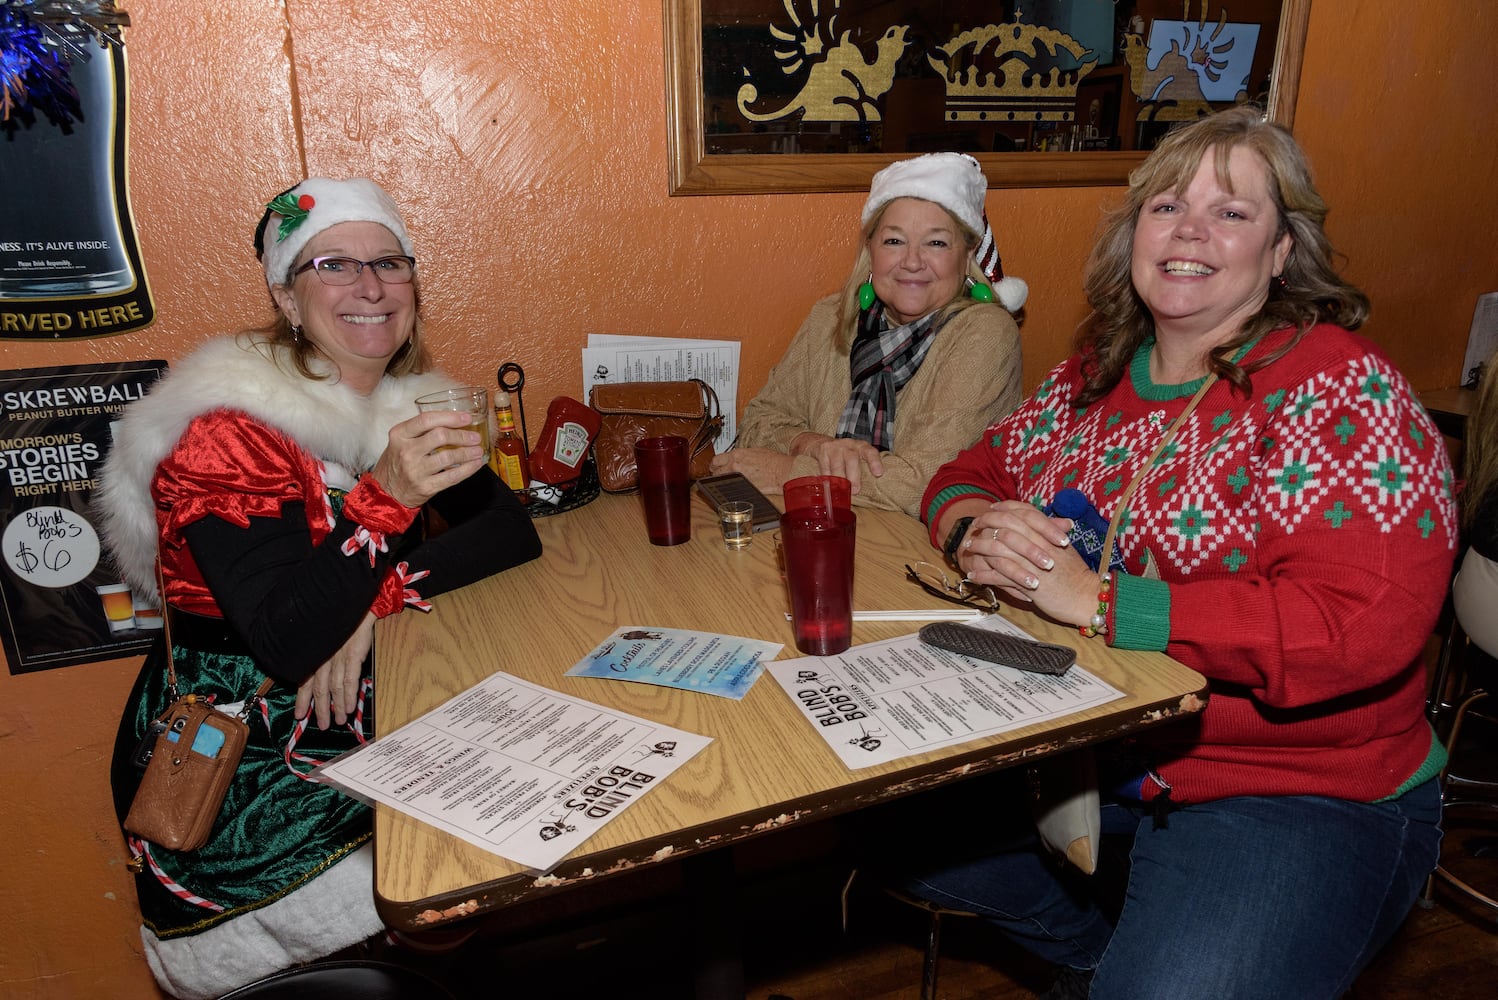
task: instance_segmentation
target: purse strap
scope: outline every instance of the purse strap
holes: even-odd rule
[[[174,645],[171,633],[171,625],[172,617],[167,603],[163,569],[159,556],[155,562],[156,579],[158,586],[158,596],[162,611],[163,637],[165,644],[167,668],[167,690],[168,706],[176,704],[180,699],[175,670]],[[274,679],[266,675],[251,697],[246,700],[236,716],[241,722],[246,722],[260,701],[267,695],[274,684]]]
[[[718,397],[715,391],[705,380],[694,378],[690,380],[698,385],[703,395],[705,415],[711,420],[721,417],[721,408]]]
[[[694,457],[705,448],[710,447],[722,430],[723,420],[719,399],[714,389],[703,379],[693,378],[689,380],[698,386],[702,394],[704,415],[703,422],[689,443],[689,456]]]

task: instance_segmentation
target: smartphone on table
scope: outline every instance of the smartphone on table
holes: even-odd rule
[[[722,503],[732,501],[747,501],[753,505],[752,525],[755,532],[777,527],[781,516],[778,508],[743,475],[735,472],[709,476],[697,481],[696,485],[701,496],[715,509]]]

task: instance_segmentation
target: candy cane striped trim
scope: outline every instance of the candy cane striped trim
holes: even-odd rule
[[[432,611],[432,605],[421,596],[411,585],[429,576],[430,570],[421,570],[411,575],[408,562],[402,561],[396,566],[396,572],[403,590],[403,604],[424,612]]]
[[[340,546],[340,551],[347,556],[351,556],[363,549],[367,549],[371,568],[375,566],[378,553],[389,552],[384,532],[369,529],[362,525],[358,525],[351,536]]]
[[[312,717],[310,711],[308,715],[296,721],[291,735],[283,751],[283,759],[288,770],[297,777],[306,781],[315,781],[310,771],[304,772],[297,769],[294,763],[310,764],[313,769],[324,761],[295,752],[296,745],[306,729]],[[361,746],[367,743],[363,727],[363,722],[367,696],[372,689],[372,679],[362,677],[356,701],[356,708],[353,716],[346,724]],[[269,726],[268,713],[266,717]]]
[[[223,912],[225,907],[197,895],[175,881],[158,865],[152,853],[150,843],[134,835],[129,835],[126,840],[136,856],[144,858],[149,868],[156,878],[171,894],[192,905],[216,912]]]

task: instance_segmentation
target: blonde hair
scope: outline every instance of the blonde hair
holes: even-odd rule
[[[1198,120],[1171,132],[1130,176],[1125,202],[1105,216],[1099,238],[1085,268],[1084,287],[1092,312],[1084,321],[1077,342],[1084,356],[1084,385],[1077,402],[1084,405],[1102,397],[1122,378],[1139,346],[1154,333],[1153,318],[1131,282],[1134,230],[1143,205],[1160,192],[1187,189],[1207,153],[1213,153],[1218,184],[1231,192],[1230,153],[1241,147],[1253,153],[1265,166],[1268,189],[1278,215],[1277,240],[1288,232],[1293,243],[1279,280],[1272,280],[1264,307],[1244,324],[1236,336],[1211,351],[1210,370],[1247,392],[1251,373],[1279,359],[1317,322],[1332,322],[1351,331],[1366,319],[1369,307],[1366,295],[1335,273],[1334,252],[1323,228],[1328,208],[1315,188],[1305,156],[1289,132],[1280,125],[1264,121],[1259,110],[1245,104]],[[1274,329],[1293,325],[1298,333],[1280,350],[1242,368],[1229,360],[1242,346]]]
[[[1459,516],[1463,533],[1471,532],[1477,514],[1486,500],[1498,491],[1498,350],[1486,361],[1478,388],[1476,405],[1467,420],[1463,446],[1464,484],[1460,493]]]
[[[872,265],[869,243],[893,200],[880,207],[863,228],[857,257],[840,295],[835,345],[844,352],[849,352],[857,334],[859,307],[859,289],[871,275]],[[973,254],[981,238],[943,206],[937,205],[945,212],[964,241],[967,264],[966,278],[974,282],[988,284],[989,280],[978,265]],[[941,325],[958,312],[982,304],[967,296],[967,280],[959,283],[957,291],[952,300],[939,308],[935,323]]]

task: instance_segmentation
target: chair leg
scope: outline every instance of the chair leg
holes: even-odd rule
[[[1450,757],[1455,752],[1461,733],[1462,725],[1472,705],[1488,696],[1488,692],[1480,687],[1468,692],[1456,707],[1447,739],[1448,763],[1439,776],[1442,791],[1443,809],[1457,806],[1477,804],[1486,806],[1490,803],[1474,803],[1459,797],[1461,785],[1483,785],[1485,782],[1462,782],[1450,773]],[[1436,867],[1428,879],[1420,900],[1422,906],[1430,907],[1437,879],[1441,880],[1471,900],[1489,909],[1498,919],[1498,900],[1481,891],[1453,874],[1438,862]]]
[[[931,910],[927,944],[923,962],[921,996],[922,1000],[936,1000],[941,924],[941,913],[936,910]]]
[[[1498,900],[1484,893],[1440,866],[1438,866],[1432,876],[1432,881],[1438,877],[1474,902],[1493,911],[1492,915],[1493,919],[1498,920]]]

